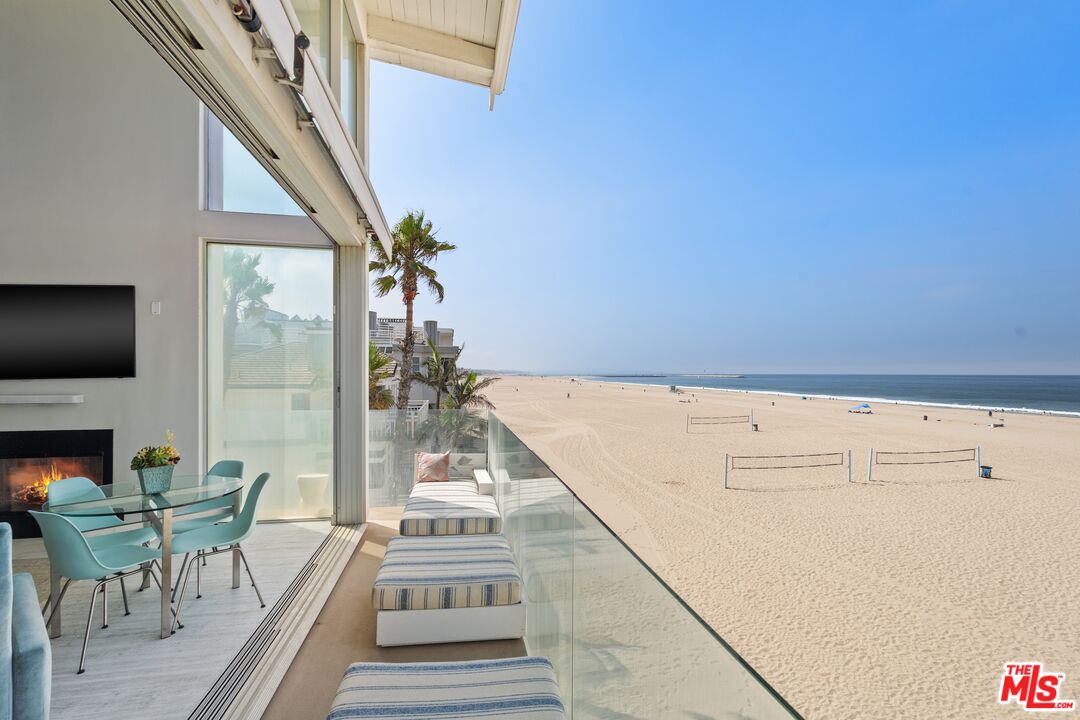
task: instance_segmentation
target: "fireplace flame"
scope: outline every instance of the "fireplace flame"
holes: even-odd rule
[[[22,498],[24,502],[38,505],[42,504],[47,500],[49,484],[58,480],[64,479],[64,474],[58,470],[55,464],[51,463],[47,469],[42,469],[38,478],[27,485],[22,492]]]

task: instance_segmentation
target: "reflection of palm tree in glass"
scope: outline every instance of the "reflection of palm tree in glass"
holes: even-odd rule
[[[417,431],[420,446],[426,445],[431,452],[482,452],[486,449],[483,442],[487,434],[487,422],[486,413],[482,412],[455,409],[440,411],[430,415]]]
[[[223,374],[226,386],[231,376],[232,359],[235,353],[236,333],[241,319],[252,322],[257,326],[268,330],[279,340],[281,336],[281,326],[266,320],[269,307],[266,297],[274,291],[275,284],[257,271],[261,260],[261,254],[237,248],[225,250],[223,261],[224,278],[223,325]]]

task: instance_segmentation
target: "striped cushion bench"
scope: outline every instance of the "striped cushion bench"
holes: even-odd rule
[[[407,720],[439,718],[478,718],[512,720],[561,720],[565,715],[553,669],[549,660],[540,656],[494,660],[436,663],[355,663],[347,669],[337,692],[328,720],[342,720],[356,718],[377,718],[381,720]]]
[[[415,485],[406,504],[399,525],[399,533],[404,536],[463,535],[499,533],[503,524],[495,498],[477,493],[475,483],[470,480],[433,483],[419,483]]]
[[[372,599],[375,610],[421,610],[486,607],[521,603],[522,582],[507,540],[502,534],[440,537],[393,537],[388,543],[386,553],[373,585]]]

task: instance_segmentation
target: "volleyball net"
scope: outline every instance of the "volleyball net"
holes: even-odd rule
[[[834,467],[846,468],[846,475],[848,482],[852,482],[851,473],[851,450],[835,452],[782,455],[770,455],[740,456],[725,454],[724,461],[724,486],[726,490],[729,486],[729,474],[734,471],[779,471]]]
[[[872,481],[874,466],[907,465],[935,465],[971,462],[975,464],[977,475],[981,464],[981,448],[977,446],[972,448],[941,450],[907,451],[877,451],[870,448],[867,466],[867,480]]]
[[[686,415],[686,432],[690,433],[692,428],[699,428],[706,430],[710,427],[737,424],[742,424],[753,425],[753,414],[751,410],[750,414],[742,415],[716,416],[700,416]]]

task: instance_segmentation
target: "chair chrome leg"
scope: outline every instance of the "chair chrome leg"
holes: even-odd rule
[[[71,582],[71,579],[66,579],[62,587],[55,606],[50,613],[46,621],[46,627],[50,624],[53,618],[53,615],[57,612],[60,607],[65,594]],[[48,606],[48,601],[45,605]],[[43,614],[44,616],[44,609]]]
[[[102,629],[108,629],[108,598],[107,593],[108,587],[108,583],[107,579],[103,579],[102,591],[103,601],[103,620]]]
[[[191,572],[191,567],[189,564],[182,576],[182,587],[180,582],[181,576],[178,576],[178,586],[180,586],[180,593],[174,614],[171,632],[174,633],[177,626],[183,629],[183,625],[179,625],[180,614],[188,580]],[[197,564],[198,560],[197,558],[194,564]]]
[[[201,567],[205,565],[206,559],[204,555],[203,557],[202,551],[199,551],[196,561],[196,599],[201,599]],[[201,558],[202,562],[198,562],[199,558]]]
[[[183,575],[190,555],[190,553],[186,553],[182,562],[179,573],[178,572],[176,585],[172,589],[172,595],[171,599],[175,604],[177,597],[177,593],[180,587],[180,579]]]
[[[124,608],[125,612],[124,615],[128,617],[131,613],[130,612],[126,590],[126,587],[124,581],[124,577],[120,577],[120,584],[123,601]]]
[[[93,589],[92,597],[87,619],[86,629],[81,651],[79,668],[77,674],[82,674],[85,670],[85,660],[92,624],[98,590],[103,587],[103,583],[99,582]]]
[[[251,581],[252,585],[256,592],[260,603],[260,608],[265,608],[265,603],[255,581],[246,557],[238,544],[235,549],[239,554]]]

